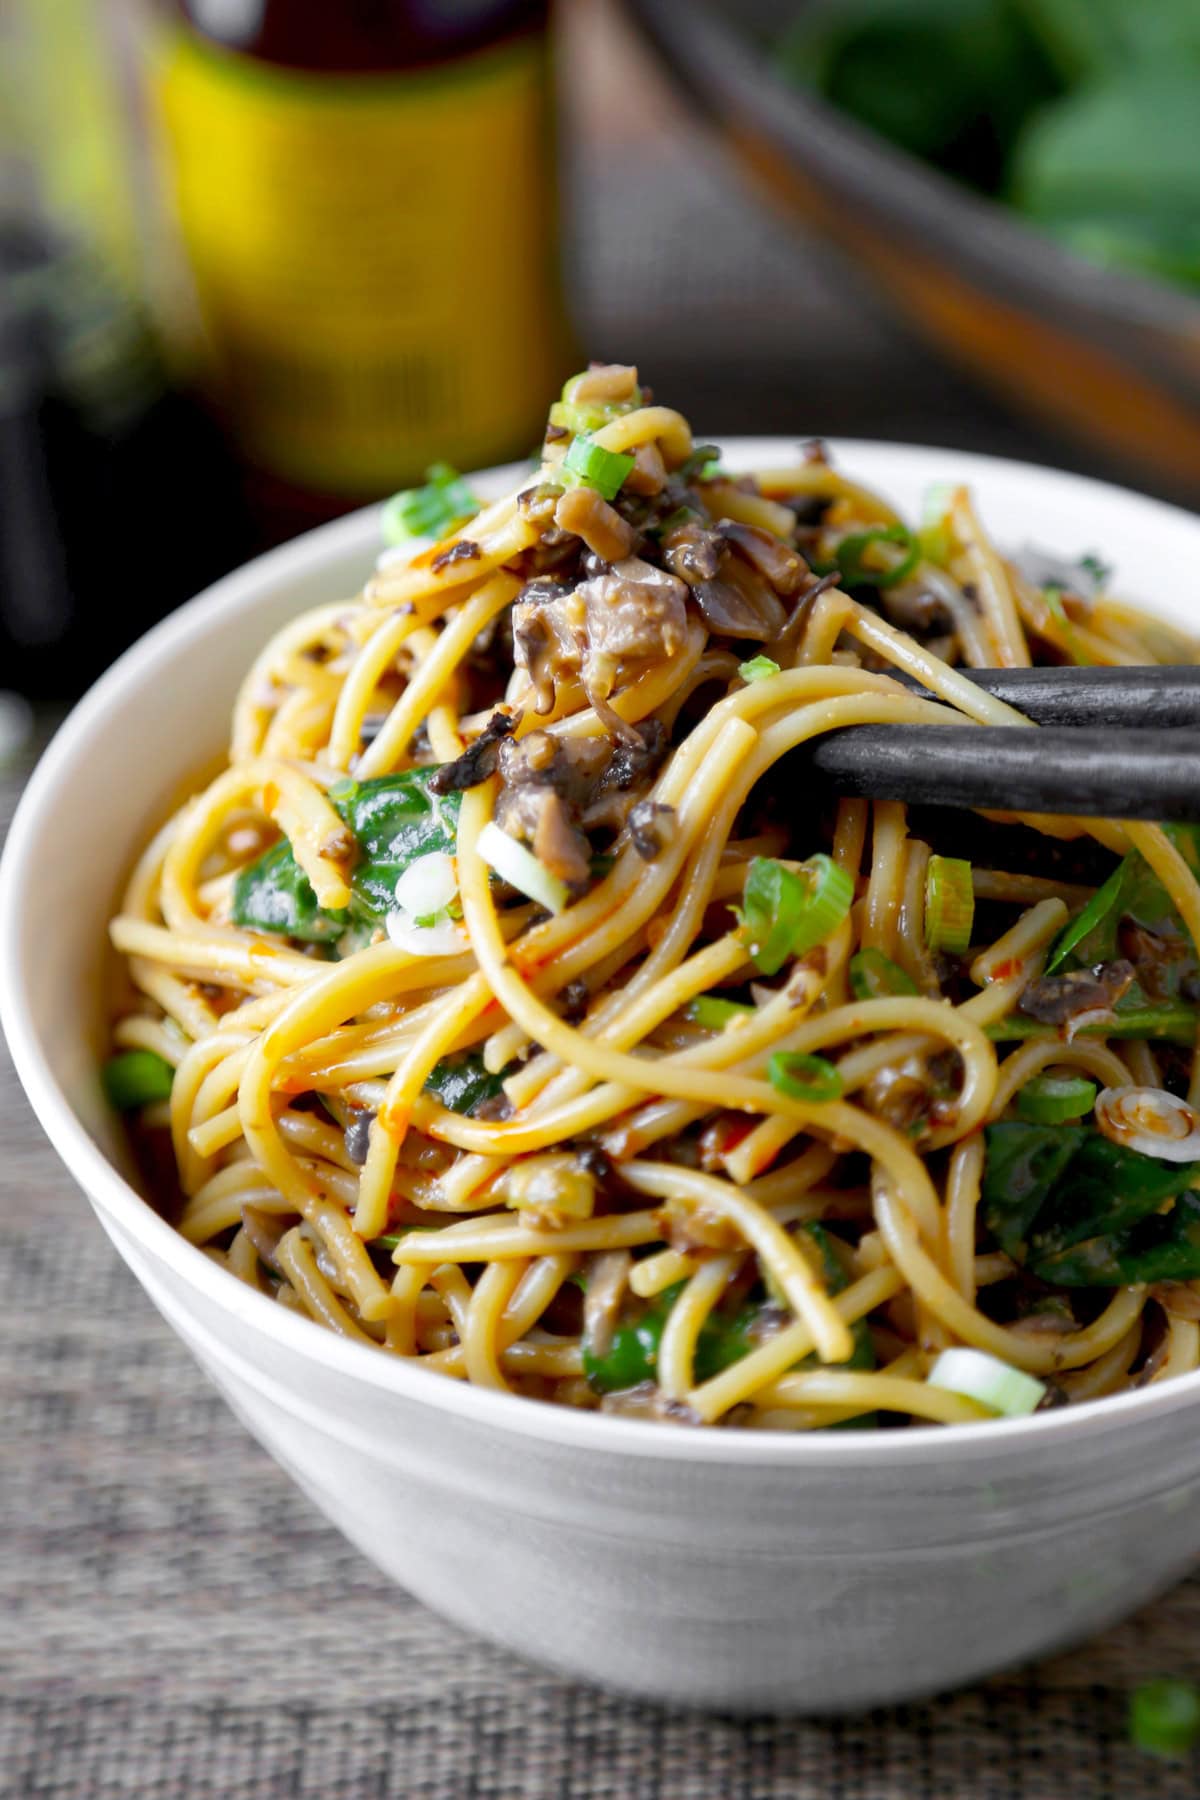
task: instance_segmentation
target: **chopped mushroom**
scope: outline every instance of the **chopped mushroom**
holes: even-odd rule
[[[605,564],[617,563],[631,553],[638,534],[617,511],[592,488],[581,486],[564,492],[555,509],[555,520],[560,527],[580,537]]]
[[[1058,1026],[1078,1021],[1083,1014],[1110,1011],[1132,984],[1135,972],[1131,962],[1120,960],[1056,976],[1044,977],[1029,984],[1018,1001],[1018,1012],[1037,1021]]]
[[[550,711],[557,682],[564,676],[581,675],[590,700],[607,701],[633,666],[670,660],[686,643],[685,583],[636,557],[627,557],[571,590],[550,589],[550,584],[528,584],[513,609],[514,661],[528,672],[535,688],[537,711]]]
[[[511,714],[498,710],[491,715],[480,734],[458,758],[437,768],[430,777],[429,788],[434,794],[442,795],[479,785],[496,771],[500,744],[512,734],[520,720],[520,713]]]

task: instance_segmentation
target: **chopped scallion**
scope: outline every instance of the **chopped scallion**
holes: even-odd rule
[[[963,859],[943,857],[935,854],[930,857],[926,879],[925,910],[925,938],[930,949],[960,954],[969,946],[974,916],[974,898],[971,864]]]
[[[756,1009],[751,1006],[710,995],[702,995],[692,1000],[684,1009],[684,1016],[691,1021],[709,1030],[723,1030],[726,1025],[752,1014]]]
[[[480,505],[457,472],[446,463],[437,463],[426,470],[426,485],[396,493],[385,504],[381,521],[381,532],[386,544],[397,545],[413,538],[441,539],[457,525],[475,516]]]
[[[607,501],[613,500],[619,492],[626,478],[634,466],[635,458],[631,455],[611,451],[594,442],[586,433],[575,437],[560,467],[560,473],[565,477],[573,478],[576,484],[592,487]]]
[[[777,1091],[791,1098],[808,1103],[826,1103],[839,1099],[844,1091],[843,1079],[834,1064],[819,1055],[780,1051],[772,1054],[768,1060],[768,1077]]]
[[[1080,1076],[1057,1076],[1041,1074],[1028,1081],[1018,1094],[1016,1103],[1018,1115],[1032,1124],[1051,1125],[1075,1120],[1091,1112],[1097,1096],[1097,1089],[1094,1083]]]
[[[869,947],[854,953],[849,962],[849,977],[851,990],[858,1000],[915,995],[919,992],[916,984],[906,971],[876,948]]]
[[[107,1060],[102,1071],[103,1084],[109,1103],[119,1111],[130,1111],[171,1098],[174,1072],[170,1064],[156,1053],[145,1049],[137,1049],[118,1053]]]
[[[591,433],[601,428],[614,415],[611,409],[595,404],[588,404],[564,400],[553,403],[549,413],[549,424],[561,430],[565,430],[575,435]]]
[[[763,655],[759,655],[739,665],[739,674],[745,682],[750,683],[766,679],[780,673],[780,666],[771,659]]]
[[[818,853],[794,872],[775,859],[753,858],[743,890],[743,908],[737,913],[750,954],[760,972],[774,975],[789,957],[799,956],[826,940],[847,915],[853,898],[854,885],[851,876],[828,856]]]
[[[514,839],[492,820],[482,830],[477,841],[478,855],[505,881],[554,914],[561,912],[568,905],[569,893],[565,883],[545,867],[526,846]]]
[[[1067,957],[1108,915],[1120,900],[1126,874],[1133,861],[1132,856],[1124,859],[1091,898],[1076,917],[1068,923],[1054,943],[1045,967],[1046,975],[1057,971]]]
[[[1026,1373],[989,1354],[970,1347],[954,1347],[941,1352],[927,1377],[929,1384],[974,1400],[999,1414],[1013,1418],[1027,1415],[1035,1411],[1047,1391],[1044,1384]]]
[[[839,541],[834,552],[836,565],[841,573],[843,586],[849,588],[868,586],[879,588],[895,585],[911,575],[919,563],[921,551],[919,542],[905,526],[897,524],[889,527],[874,527],[862,532],[848,534]],[[865,559],[868,551],[882,544],[893,544],[901,547],[902,555],[888,563],[882,563],[877,556],[869,566]]]

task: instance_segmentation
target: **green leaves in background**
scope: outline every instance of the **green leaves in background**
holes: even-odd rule
[[[811,88],[876,132],[972,186],[1007,198],[1017,209],[1088,259],[1191,287],[1200,283],[1200,7],[1188,0],[940,0],[817,0],[803,9],[776,48],[776,65],[794,84]]]

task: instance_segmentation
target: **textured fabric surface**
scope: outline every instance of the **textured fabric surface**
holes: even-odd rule
[[[234,1420],[123,1269],[40,1135],[0,1051],[0,1615],[4,1623],[0,1693],[0,1795],[64,1800],[618,1800],[1194,1800],[1197,1775],[1138,1757],[1124,1742],[1129,1688],[1159,1671],[1200,1674],[1200,1580],[1187,1584],[1128,1624],[1074,1654],[935,1703],[834,1722],[737,1721],[660,1711],[582,1689],[466,1638],[386,1582],[324,1522]],[[583,332],[596,353],[638,357],[657,386],[712,430],[855,431],[1037,454],[1037,440],[923,361],[803,249],[782,241],[684,133],[646,145],[636,82],[606,83],[589,43],[586,71],[606,152],[581,158],[588,227],[577,245]],[[606,109],[619,89],[626,106],[617,132]],[[0,800],[12,803],[20,778],[0,780]]]

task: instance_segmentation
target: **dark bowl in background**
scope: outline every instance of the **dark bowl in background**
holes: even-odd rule
[[[1118,467],[1131,482],[1200,506],[1200,300],[1179,289],[1084,262],[995,202],[979,197],[785,80],[773,68],[768,51],[784,25],[801,10],[802,0],[624,0],[625,9],[667,76],[700,107],[734,159],[766,189],[784,215],[845,251],[922,336],[1007,402],[1067,433]]]

